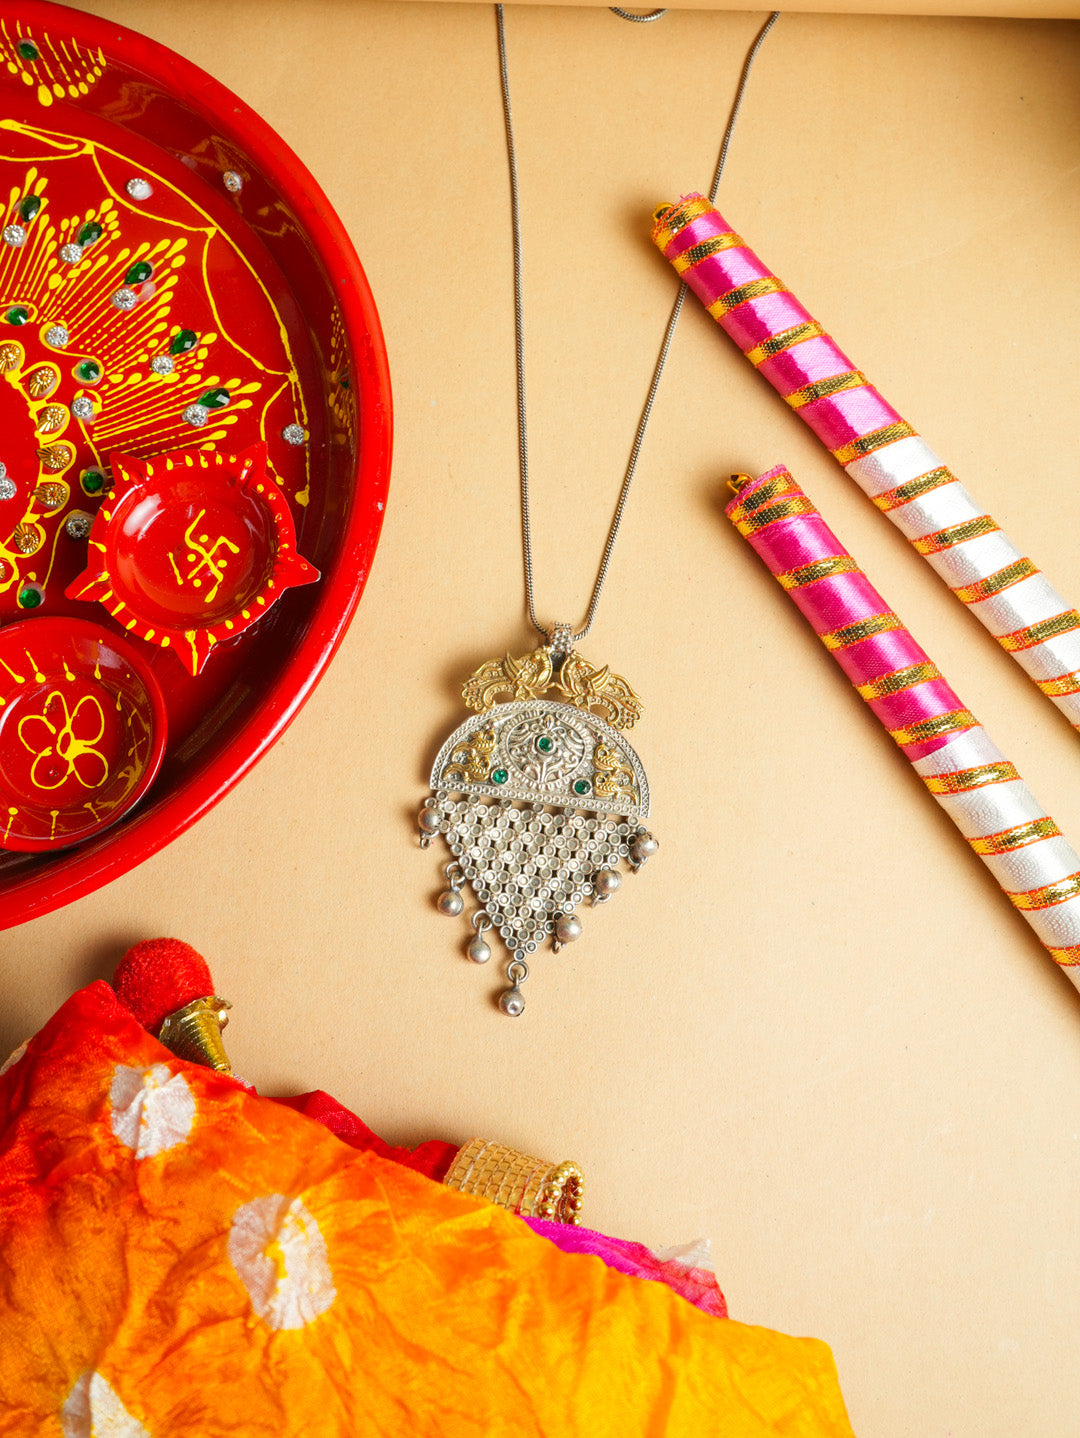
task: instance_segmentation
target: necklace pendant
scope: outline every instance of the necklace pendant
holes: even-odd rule
[[[508,987],[499,998],[500,1011],[515,1018],[525,1009],[520,987],[529,974],[529,960],[548,938],[555,952],[582,935],[581,905],[606,903],[621,886],[623,865],[635,872],[659,847],[642,822],[649,812],[648,781],[638,755],[623,736],[642,714],[642,702],[624,679],[583,659],[571,646],[568,629],[559,628],[550,642],[518,660],[509,656],[483,664],[463,686],[463,701],[476,712],[455,730],[441,748],[430,775],[432,792],[418,815],[422,847],[442,834],[452,857],[445,869],[448,885],[436,901],[439,911],[454,918],[464,913],[462,890],[468,885],[480,907],[468,919],[471,935],[466,952],[475,963],[487,963],[492,951],[485,935],[498,934],[509,952]]]

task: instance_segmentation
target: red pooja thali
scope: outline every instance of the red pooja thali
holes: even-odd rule
[[[174,53],[130,31],[66,8],[29,0],[4,6],[0,27],[0,617],[0,928],[45,912],[105,883],[170,841],[227,791],[288,725],[329,661],[360,596],[377,543],[388,480],[391,422],[389,381],[377,312],[351,243],[311,176],[269,128],[230,92]]]

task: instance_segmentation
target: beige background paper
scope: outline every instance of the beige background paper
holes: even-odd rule
[[[582,649],[630,677],[649,707],[633,737],[651,778],[660,855],[587,923],[579,945],[535,961],[524,1018],[507,1022],[491,1005],[498,975],[463,959],[464,927],[435,913],[439,856],[416,848],[414,818],[436,748],[463,716],[456,686],[483,658],[529,645],[521,609],[508,210],[493,17],[487,5],[221,0],[158,5],[98,0],[84,7],[150,33],[210,70],[264,115],[313,170],[351,231],[381,307],[394,377],[397,449],[385,535],[358,616],[327,678],[277,749],[204,822],[139,869],[76,905],[0,937],[0,1048],[25,1038],[78,985],[107,974],[129,941],[168,932],[197,945],[235,1007],[227,1038],[237,1069],[271,1093],[326,1088],[393,1142],[479,1134],[586,1168],[586,1221],[658,1245],[709,1235],[733,1316],[830,1342],[857,1433],[878,1438],[1080,1435],[1080,996],[1050,962],[719,508],[723,476],[785,461],[1073,841],[1080,840],[1078,738],[691,301],[677,336],[596,629]],[[788,15],[765,43],[730,155],[720,208],[1066,595],[1080,603],[1076,398],[1080,345],[1077,26],[1048,22]],[[760,15],[684,11],[648,27],[622,23],[604,9],[525,7],[507,13],[521,168],[540,611],[573,621],[582,613],[675,280],[646,237],[653,205],[708,182],[734,84]]]

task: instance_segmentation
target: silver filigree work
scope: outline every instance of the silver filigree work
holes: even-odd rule
[[[587,901],[603,904],[619,886],[618,867],[638,868],[658,845],[640,822],[649,811],[649,784],[640,760],[624,736],[596,715],[573,705],[542,699],[500,703],[465,720],[442,746],[431,773],[432,794],[419,814],[420,840],[425,848],[437,834],[443,836],[454,862],[448,871],[455,900],[466,882],[481,908],[469,919],[473,929],[498,932],[509,952],[512,968],[530,958],[548,938],[556,950],[579,936],[582,926],[574,911]],[[523,1011],[521,970],[507,971],[516,1000],[501,1011],[515,1017]],[[447,892],[439,897],[440,911],[455,916],[464,905],[446,906]],[[475,937],[466,952],[480,963]]]

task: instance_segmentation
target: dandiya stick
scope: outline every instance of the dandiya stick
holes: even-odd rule
[[[1080,858],[1018,774],[832,532],[816,508],[782,465],[754,480],[738,475],[736,497],[725,507],[728,516],[772,572],[951,819],[1072,982],[1080,988]]]
[[[1080,728],[1080,612],[1069,607],[1034,564],[1018,550],[908,422],[890,406],[779,279],[760,260],[705,197],[693,194],[655,214],[652,239],[715,319],[859,485],[1075,727]]]

